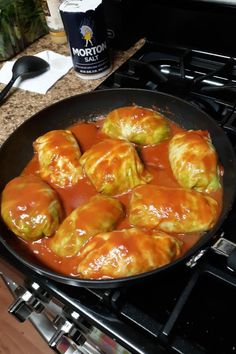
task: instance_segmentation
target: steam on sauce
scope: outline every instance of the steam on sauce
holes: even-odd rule
[[[145,146],[137,148],[141,158],[147,169],[153,176],[152,184],[162,185],[168,187],[180,187],[174,177],[169,163],[168,154],[168,140],[153,146]],[[37,241],[33,242],[18,241],[25,243],[31,253],[32,251],[36,258],[51,269],[65,275],[76,275],[76,270],[78,263],[76,256],[70,257],[60,257],[55,254],[48,248],[49,238],[43,238]],[[61,199],[66,215],[79,206],[87,202],[93,195],[97,194],[95,189],[87,178],[85,177],[72,187],[63,189],[61,188],[55,188]],[[82,153],[89,149],[93,145],[108,137],[99,130],[104,119],[100,119],[95,123],[79,123],[69,128],[78,140]],[[201,236],[200,232],[192,234],[178,234],[172,235],[179,239],[183,240],[184,244],[182,253],[184,253],[196,243]],[[38,174],[39,168],[36,154],[24,170],[22,174]],[[219,207],[219,214],[222,206],[222,189],[210,194],[213,198],[217,200]],[[127,193],[116,197],[122,202],[126,209],[129,203],[131,191]],[[130,228],[127,216],[117,225],[117,229]],[[172,122],[169,121],[171,129],[173,135],[184,130]]]

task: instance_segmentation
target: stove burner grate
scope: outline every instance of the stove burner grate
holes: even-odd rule
[[[203,110],[211,116],[218,122],[220,126],[226,126],[226,130],[235,135],[236,133],[235,113],[236,103],[236,61],[234,58],[182,48],[168,47],[151,42],[146,42],[144,46],[125,63],[112,75],[100,85],[99,89],[123,87],[126,88],[144,88],[170,94],[181,98],[189,102]]]

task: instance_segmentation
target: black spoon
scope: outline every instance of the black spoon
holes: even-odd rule
[[[35,56],[24,56],[15,61],[12,70],[12,77],[8,84],[5,87],[0,93],[0,102],[2,101],[7,94],[10,89],[13,85],[17,78],[21,77],[21,79],[24,79],[33,77],[41,74],[47,70],[49,69],[49,63],[43,59],[40,58]]]

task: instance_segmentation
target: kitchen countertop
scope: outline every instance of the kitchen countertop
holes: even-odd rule
[[[12,88],[10,92],[0,108],[0,145],[4,142],[11,133],[21,124],[35,113],[57,101],[58,101],[70,96],[94,90],[98,86],[114,71],[139,49],[145,43],[145,39],[141,39],[126,51],[111,51],[113,69],[111,73],[99,79],[93,80],[84,80],[79,78],[72,69],[63,77],[54,84],[45,95],[31,92],[20,89]],[[16,57],[11,59],[16,59],[23,55],[33,55],[44,50],[51,50],[60,54],[69,55],[69,49],[67,44],[60,45],[58,44],[52,43],[50,35],[46,35],[35,42],[20,53]],[[4,85],[0,83],[0,90],[3,89]],[[4,62],[0,63],[0,67],[2,66]]]

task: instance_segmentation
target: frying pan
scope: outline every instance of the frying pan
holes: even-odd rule
[[[217,231],[221,226],[232,206],[234,200],[236,188],[236,158],[230,142],[224,132],[211,117],[196,107],[180,99],[173,96],[148,90],[136,89],[109,89],[73,96],[58,102],[38,112],[20,126],[6,141],[0,150],[0,191],[12,179],[20,174],[33,155],[32,143],[39,136],[51,130],[58,129],[63,129],[81,120],[94,120],[99,117],[118,107],[135,104],[160,111],[168,118],[186,129],[200,129],[209,131],[220,161],[224,168],[223,185],[223,205],[221,214],[214,228],[203,235],[199,241],[183,256],[175,261],[158,269],[134,276],[116,279],[96,280],[90,280],[61,275],[38,263],[32,254],[27,254],[24,248],[19,247],[14,243],[15,237],[0,220],[0,242],[11,254],[32,271],[41,276],[69,285],[98,288],[112,288],[132,284],[145,278],[164,273],[173,269],[179,264],[185,262],[202,249],[209,247],[215,240]]]

